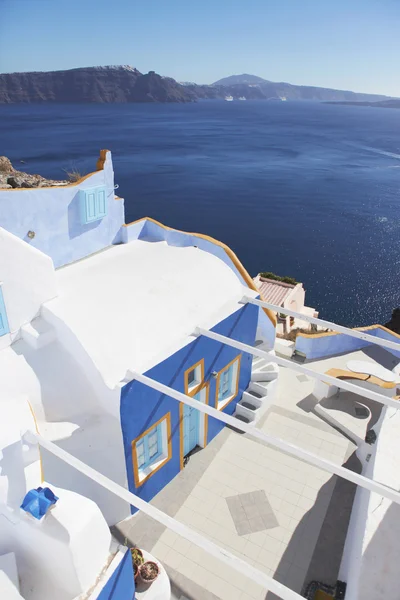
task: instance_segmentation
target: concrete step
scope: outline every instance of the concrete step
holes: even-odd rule
[[[256,419],[257,413],[257,412],[248,408],[240,403],[237,403],[235,411],[234,416],[245,417],[246,421],[249,423],[254,423]]]
[[[256,396],[250,393],[249,394],[249,390],[245,390],[247,391],[243,392],[242,397],[239,403],[246,403],[255,407],[255,409],[259,408],[262,405],[263,401],[263,397],[260,395]]]
[[[259,382],[251,381],[246,391],[247,392],[253,393],[257,393],[260,397],[264,397],[268,395],[269,387],[270,382]]]
[[[42,348],[56,339],[56,333],[54,328],[40,317],[37,317],[29,323],[21,327],[21,336],[23,340],[36,350]]]
[[[279,367],[276,363],[264,361],[264,364],[256,365],[256,367],[252,369],[251,380],[256,382],[267,381],[271,381],[278,378],[279,371]]]

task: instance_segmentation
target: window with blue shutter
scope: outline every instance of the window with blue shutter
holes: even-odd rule
[[[102,219],[107,213],[107,200],[105,186],[100,186],[102,187],[91,188],[80,191],[81,216],[83,225]]]
[[[221,373],[220,378],[219,385],[218,400],[219,402],[224,400],[232,394],[232,390],[233,368],[234,368],[232,364],[230,367]]]
[[[0,285],[0,336],[2,336],[8,333],[9,333],[9,326],[6,311],[3,295],[2,291],[2,287]]]
[[[240,365],[241,355],[239,355],[222,369],[218,374],[216,394],[216,407],[220,410],[224,408],[227,404],[237,396],[239,388]]]
[[[162,425],[161,423],[155,427],[147,434],[140,439],[136,444],[136,453],[138,469],[142,470],[149,466],[159,458],[162,453]]]

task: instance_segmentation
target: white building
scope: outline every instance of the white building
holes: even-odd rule
[[[297,600],[314,579],[322,582],[328,598],[375,600],[398,596],[397,575],[400,552],[398,525],[399,486],[397,441],[400,431],[398,414],[400,337],[381,326],[296,337],[296,349],[306,359],[303,365],[274,356],[276,321],[274,313],[288,309],[313,320],[315,311],[304,306],[304,289],[275,285],[259,290],[231,249],[206,235],[177,231],[146,217],[125,225],[123,200],[115,195],[111,154],[103,150],[96,171],[75,184],[61,188],[0,190],[0,502],[0,598],[34,600],[129,600],[133,597],[166,600],[172,595],[163,564],[177,596],[246,600],[264,598],[267,590],[286,600]],[[161,574],[146,590],[135,589],[130,552],[111,538],[109,525],[127,529],[128,542],[135,544],[143,515],[148,515],[165,528],[157,531],[152,520],[145,530],[142,549],[156,558]],[[353,507],[335,494],[337,476],[358,485]],[[359,474],[341,467],[351,455],[358,462]],[[275,304],[273,312],[262,304],[263,291],[277,294],[264,299]]]

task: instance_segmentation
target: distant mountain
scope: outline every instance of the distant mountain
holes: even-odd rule
[[[389,97],[307,86],[297,86],[282,82],[278,83],[268,81],[256,76],[247,74],[228,77],[210,85],[198,85],[187,82],[181,84],[169,77],[160,76],[153,71],[143,74],[132,66],[105,66],[81,68],[59,71],[0,74],[0,104],[17,103],[57,102],[94,103],[171,102],[189,102],[206,99],[223,99],[229,95],[235,99],[244,98],[248,100],[301,100],[367,102],[390,100]]]
[[[260,98],[271,100],[271,99],[302,100],[327,101],[377,101],[391,99],[387,96],[371,94],[357,93],[349,91],[311,86],[304,86],[294,85],[284,82],[274,82],[266,80],[257,76],[246,74],[235,75],[224,78],[212,84],[212,87],[223,87],[226,95],[231,95],[235,98],[242,96],[248,98],[256,96],[254,90],[258,88]]]
[[[268,81],[260,77],[254,75],[248,74],[243,74],[241,75],[234,75],[223,78],[219,80],[212,84],[214,86],[227,86],[243,84],[251,85],[254,84],[261,84],[266,82],[269,83]]]
[[[147,102],[189,102],[195,100],[192,93],[188,92],[172,78],[162,77],[152,71],[144,75],[131,66],[106,66],[104,67],[92,67],[50,72],[37,72],[0,74],[0,104],[14,103],[67,102],[85,103],[89,102],[102,103]]]

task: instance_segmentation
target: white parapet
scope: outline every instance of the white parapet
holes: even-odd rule
[[[291,358],[294,352],[295,347],[295,343],[281,338],[276,338],[275,345],[275,350],[278,355],[284,356],[290,358]]]

